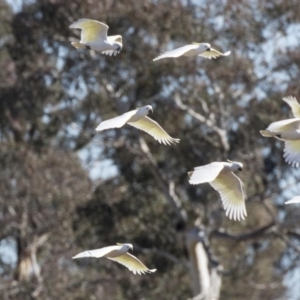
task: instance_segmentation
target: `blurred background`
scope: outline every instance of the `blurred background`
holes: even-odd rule
[[[129,0],[0,0],[0,296],[4,300],[51,299],[157,299],[161,300],[202,299],[226,300],[245,299],[300,300],[300,205],[285,206],[284,202],[300,193],[299,170],[285,163],[283,157],[284,143],[262,137],[259,132],[272,122],[293,117],[290,109],[281,97],[292,95],[300,98],[300,6],[298,0],[257,1]],[[208,184],[189,186],[187,172],[198,166],[227,159],[243,162],[245,168],[239,175],[244,184],[248,217],[240,223],[226,218],[218,193]],[[109,25],[109,35],[123,35],[123,50],[114,58],[97,53],[93,57],[88,50],[76,50],[69,42],[79,36],[79,31],[68,29],[69,25],[80,18],[96,19]],[[102,121],[146,104],[153,105],[153,118],[173,137],[182,139],[178,145],[164,146],[145,133],[129,126],[97,133],[94,128]],[[85,259],[73,261],[71,257],[82,251],[113,245],[117,243],[133,243],[133,253],[150,268],[157,268],[157,273],[137,277],[124,267],[106,259]],[[155,63],[151,60],[160,53],[193,42],[207,42],[222,52],[231,50],[231,55],[214,60],[198,57],[160,60]]]

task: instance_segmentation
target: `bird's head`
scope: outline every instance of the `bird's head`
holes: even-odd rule
[[[143,112],[144,115],[146,115],[150,113],[152,114],[153,112],[152,106],[151,105],[147,105],[145,106],[140,108],[139,110]]]
[[[204,43],[202,44],[205,49],[205,51],[210,51],[211,49],[211,45],[208,43]]]
[[[228,160],[227,161],[232,164],[232,167],[233,171],[242,171],[243,169],[243,165],[242,163]]]
[[[211,49],[211,45],[208,43],[197,43],[193,42],[194,45],[198,45],[199,48],[203,51],[210,51]]]
[[[115,45],[115,49],[118,54],[121,52],[122,48],[122,44],[118,42],[115,42],[114,47]]]
[[[133,250],[133,245],[128,243],[125,244],[117,243],[117,245],[122,246],[122,247],[126,252],[130,250],[130,249]]]

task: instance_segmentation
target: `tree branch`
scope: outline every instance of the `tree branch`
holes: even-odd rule
[[[174,98],[175,102],[180,109],[187,112],[188,114],[197,120],[209,127],[212,131],[216,132],[219,136],[222,144],[225,150],[228,151],[229,149],[229,143],[227,138],[227,134],[226,130],[219,128],[221,127],[216,126],[212,120],[208,119],[199,113],[194,111],[194,110],[187,106],[183,104],[178,93],[176,93]]]
[[[224,230],[215,230],[211,232],[211,236],[214,237],[221,238],[232,239],[236,241],[243,241],[251,239],[254,239],[263,235],[267,233],[276,223],[273,221],[272,221],[267,225],[266,225],[259,229],[253,231],[249,233],[238,235],[233,235],[229,233]]]

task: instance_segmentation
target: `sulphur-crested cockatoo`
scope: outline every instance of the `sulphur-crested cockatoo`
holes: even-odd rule
[[[294,119],[289,119],[275,122],[270,124],[266,130],[261,130],[260,133],[265,137],[274,137],[280,140],[285,142],[284,155],[285,161],[293,166],[298,167],[300,163],[300,118],[292,118]]]
[[[204,57],[209,59],[214,58],[216,58],[220,56],[227,56],[232,52],[228,51],[229,52],[222,53],[212,48],[210,44],[208,43],[194,43],[172,50],[168,51],[164,53],[153,59],[153,61],[154,61],[166,58],[176,58],[182,56],[188,56],[186,57],[195,56],[199,56]]]
[[[122,47],[122,36],[120,35],[111,36],[107,36],[107,32],[109,27],[105,24],[95,20],[87,19],[81,19],[71,24],[68,28],[76,28],[81,29],[81,41],[71,42],[71,44],[76,48],[86,48],[90,50],[95,50],[108,55],[116,55],[121,51]]]
[[[98,258],[101,257],[105,257],[111,260],[118,262],[126,267],[135,274],[142,274],[151,273],[156,271],[156,269],[149,269],[139,260],[134,256],[128,253],[127,253],[130,249],[134,250],[132,244],[118,244],[115,246],[110,246],[98,249],[92,250],[88,250],[80,253],[74,256],[73,259],[81,258],[86,257],[94,257]]]
[[[150,135],[156,140],[160,143],[167,144],[177,143],[181,140],[170,137],[167,133],[158,123],[146,116],[149,112],[153,112],[152,105],[148,105],[138,109],[130,111],[119,116],[102,122],[97,126],[96,131],[100,131],[112,128],[119,128],[125,125],[126,123],[130,125],[146,132]]]
[[[189,183],[194,185],[204,183],[209,183],[215,190],[219,192],[225,210],[225,214],[231,219],[238,220],[244,219],[247,215],[243,190],[241,181],[232,171],[241,171],[243,167],[242,163],[231,161],[227,162],[214,162],[203,166],[197,167],[192,171],[188,173],[190,177]]]
[[[288,97],[284,97],[283,100],[284,101],[291,107],[292,111],[293,114],[295,118],[300,118],[300,106],[296,98],[292,96],[286,96]]]
[[[290,200],[286,201],[285,204],[287,204],[300,203],[300,196],[296,196],[294,197]]]

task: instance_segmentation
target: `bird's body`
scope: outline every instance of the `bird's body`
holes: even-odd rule
[[[146,132],[156,139],[160,143],[167,145],[174,143],[178,143],[180,139],[175,139],[168,135],[166,131],[156,122],[148,117],[147,116],[148,113],[153,111],[151,106],[147,105],[138,109],[130,111],[119,116],[102,122],[97,126],[96,131],[100,131],[112,128],[119,128],[125,125],[126,123],[130,125]]]
[[[266,130],[261,130],[260,133],[265,137],[274,137],[280,140],[285,142],[284,157],[286,162],[294,166],[298,167],[300,164],[300,118],[293,118],[291,119],[283,120],[271,123]]]
[[[121,51],[122,47],[122,36],[118,35],[112,36],[107,36],[107,32],[109,27],[105,24],[95,20],[87,19],[80,19],[69,26],[71,28],[76,28],[81,29],[81,39],[82,40],[70,43],[76,48],[86,48],[92,50],[98,51],[104,54],[111,55],[116,55]]]
[[[213,188],[220,193],[221,198],[226,214],[230,219],[239,220],[244,219],[247,215],[245,204],[244,195],[242,187],[242,183],[240,179],[232,172],[242,170],[243,166],[240,162],[228,162],[214,162],[207,165],[202,166],[194,168],[194,171],[188,173],[190,177],[189,183],[192,184],[210,183]]]
[[[130,244],[117,244],[117,246],[110,246],[98,249],[92,250],[88,250],[80,253],[73,257],[73,259],[81,258],[86,257],[97,257],[95,258],[105,257],[111,260],[113,260],[127,267],[131,271],[135,274],[142,274],[151,273],[156,271],[156,269],[149,269],[139,260],[134,256],[127,252],[134,247]]]
[[[167,51],[165,53],[161,54],[152,61],[154,61],[166,58],[176,58],[182,56],[190,57],[195,56],[201,56],[209,59],[214,58],[216,58],[220,56],[228,56],[230,53],[230,51],[226,52],[227,53],[222,53],[212,48],[210,44],[208,43],[194,43],[192,44],[186,45],[173,50]]]

